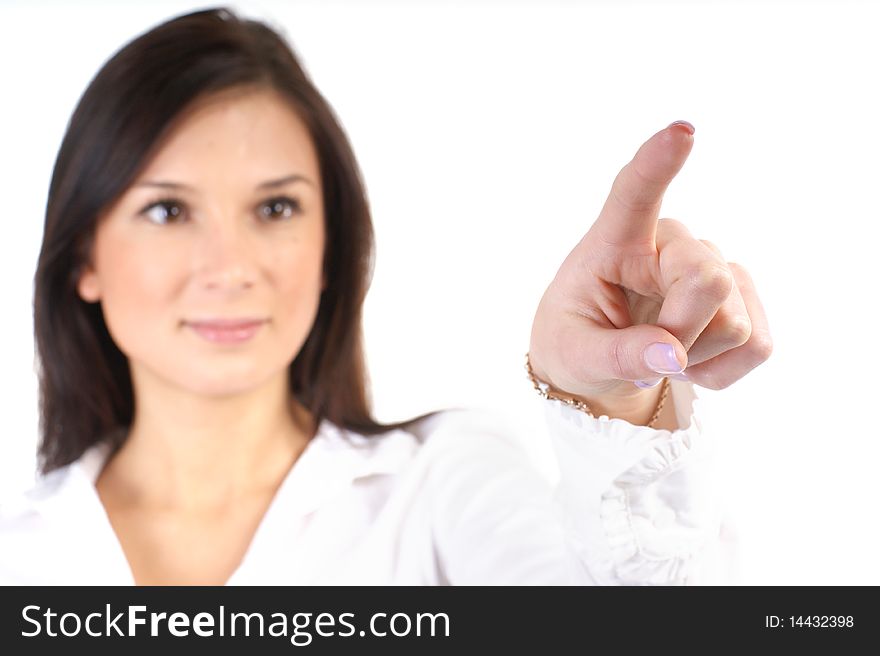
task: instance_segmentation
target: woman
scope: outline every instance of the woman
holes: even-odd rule
[[[372,267],[372,227],[358,167],[339,122],[283,40],[267,26],[220,9],[196,12],[162,24],[126,45],[97,73],[72,116],[53,173],[35,285],[35,325],[41,391],[41,478],[34,489],[0,506],[0,583],[212,584],[238,583],[605,584],[699,582],[719,537],[719,514],[701,480],[709,445],[694,414],[694,383],[715,389],[726,387],[770,356],[766,317],[747,273],[672,219],[657,220],[661,196],[692,148],[693,127],[680,121],[654,135],[619,174],[597,222],[566,258],[536,311],[527,361],[528,375],[545,399],[548,434],[559,454],[560,480],[554,488],[534,471],[501,418],[475,411],[446,409],[392,425],[376,423],[369,410],[359,321]]]

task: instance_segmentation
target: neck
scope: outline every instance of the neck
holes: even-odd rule
[[[134,388],[138,391],[135,417],[126,441],[101,473],[98,484],[105,489],[111,488],[118,503],[163,509],[190,510],[221,508],[237,500],[259,494],[272,494],[313,435],[313,426],[308,411],[290,396],[285,371],[256,388],[229,396],[207,396],[141,378]]]

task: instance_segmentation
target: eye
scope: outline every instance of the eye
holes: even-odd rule
[[[284,219],[289,218],[295,214],[302,214],[302,209],[298,199],[287,197],[278,197],[266,201],[260,208],[260,213],[263,218],[274,220],[277,219]]]
[[[178,223],[183,215],[183,207],[181,203],[173,199],[163,199],[150,204],[139,213],[152,222],[160,224]]]

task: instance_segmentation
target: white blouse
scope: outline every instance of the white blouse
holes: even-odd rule
[[[732,583],[733,543],[723,537],[720,505],[711,481],[711,444],[698,419],[699,400],[690,382],[671,381],[670,393],[681,430],[657,430],[602,416],[597,420],[560,402],[533,397],[542,407],[543,422],[527,429],[497,411],[485,409],[450,409],[415,423],[409,431],[398,429],[368,437],[323,421],[277,491],[229,585],[390,584],[418,585],[537,584],[663,585]],[[40,478],[33,488],[0,504],[0,584],[131,585],[135,580],[94,486],[109,451],[105,445],[95,445],[77,461]],[[548,438],[559,462],[554,481],[534,467],[519,439],[536,439]]]

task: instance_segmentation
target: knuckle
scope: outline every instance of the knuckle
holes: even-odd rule
[[[726,388],[732,383],[728,382],[724,382],[718,379],[718,377],[709,372],[705,372],[703,376],[703,382],[701,386],[718,391]]]
[[[752,333],[752,321],[746,316],[738,315],[730,319],[729,330],[730,339],[734,346],[739,346],[747,343],[751,337]]]
[[[760,358],[760,362],[766,361],[772,353],[773,349],[773,342],[768,330],[755,330],[751,338],[752,348],[756,354]]]
[[[686,248],[690,250],[694,239],[690,231],[684,223],[674,218],[665,217],[657,220],[657,233],[658,237],[662,236],[666,242],[687,242]]]
[[[723,389],[718,384],[714,375],[710,371],[704,370],[705,371],[700,371],[698,375],[695,373],[688,373],[692,380],[700,386],[709,389],[716,390]]]
[[[669,180],[663,177],[664,176],[657,177],[647,174],[639,165],[639,160],[636,160],[631,163],[632,165],[631,169],[634,179],[638,181],[640,185],[644,187],[655,188],[668,184]]]
[[[698,240],[711,250],[711,251],[723,259],[723,256],[721,251],[713,242],[703,239]]]
[[[741,286],[751,286],[752,280],[750,275],[745,267],[735,262],[728,262],[727,266],[733,275],[737,283]]]
[[[703,290],[712,297],[721,300],[726,299],[732,291],[734,283],[733,275],[726,265],[721,265],[713,261],[706,261],[697,266],[693,274],[694,282],[698,289]]]
[[[625,210],[632,213],[644,213],[653,210],[656,205],[656,201],[641,197],[636,193],[629,189],[624,188],[624,182],[617,182],[612,185],[611,193],[617,203]]]
[[[662,226],[667,229],[671,229],[680,232],[689,233],[685,225],[680,221],[673,218],[666,217],[658,219],[658,226]]]

